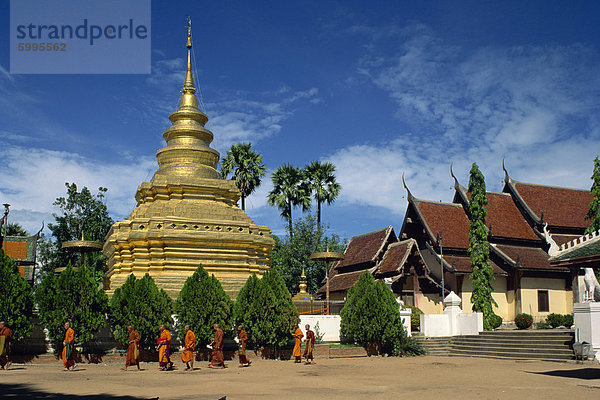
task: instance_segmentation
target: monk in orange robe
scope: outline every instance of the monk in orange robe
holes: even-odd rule
[[[65,338],[63,342],[62,359],[65,372],[66,371],[75,369],[77,365],[74,361],[74,330],[70,327],[70,323],[66,322],[64,326],[65,330]]]
[[[10,366],[10,362],[8,358],[10,343],[13,335],[11,330],[5,326],[5,321],[0,321],[0,369],[7,370]]]
[[[131,325],[126,328],[129,332],[129,339],[127,352],[126,357],[126,362],[123,370],[127,370],[127,366],[136,365],[138,370],[140,370],[139,362],[140,346],[140,335]]]
[[[239,361],[240,367],[245,367],[250,366],[251,362],[246,356],[246,348],[248,340],[248,334],[244,331],[241,325],[238,328],[238,338],[239,342],[238,343],[239,347],[238,351]]]
[[[194,356],[194,351],[196,343],[195,336],[194,332],[190,329],[189,325],[185,325],[184,330],[186,333],[184,340],[184,349],[181,356],[182,360],[186,365],[186,371],[193,370]]]
[[[314,360],[313,357],[313,353],[315,342],[315,336],[314,332],[310,329],[310,325],[306,324],[305,326],[306,334],[306,340],[305,338],[306,347],[304,352],[303,355],[306,361],[305,364],[312,364]]]
[[[170,349],[171,335],[168,329],[166,329],[165,325],[161,323],[160,328],[160,336],[157,342],[157,350],[159,354],[159,368],[162,372],[172,368],[173,364],[170,359]]]
[[[293,351],[293,355],[295,358],[295,363],[301,363],[301,347],[302,339],[304,336],[302,332],[297,323],[294,326],[294,333],[292,333],[292,337],[294,337],[295,341],[295,343]]]
[[[212,347],[210,368],[214,368],[221,369],[225,368],[224,362],[223,347],[224,332],[220,329],[218,324],[214,324],[213,328],[215,331],[215,335],[213,341],[208,345]]]

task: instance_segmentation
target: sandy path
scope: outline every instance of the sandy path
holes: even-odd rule
[[[255,360],[250,368],[240,368],[232,361],[226,370],[209,370],[204,362],[196,365],[199,369],[193,372],[183,372],[181,363],[177,364],[178,370],[162,373],[156,370],[157,364],[143,363],[143,371],[122,372],[119,365],[81,365],[75,372],[61,372],[61,365],[16,365],[8,372],[0,371],[0,398],[27,399],[149,399],[158,397],[162,399],[216,399],[226,395],[228,400],[243,399],[343,399],[352,398],[389,399],[409,396],[416,399],[545,399],[600,398],[600,366],[588,363],[584,365],[544,362],[529,362],[453,357],[435,357],[426,356],[413,358],[384,358],[380,357],[318,360],[316,365],[299,365],[289,361]]]

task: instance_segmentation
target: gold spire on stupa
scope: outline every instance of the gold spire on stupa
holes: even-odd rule
[[[157,152],[158,168],[150,182],[140,183],[135,196],[138,205],[125,220],[115,223],[107,236],[103,251],[107,258],[107,268],[105,287],[110,296],[116,287],[120,287],[132,272],[139,278],[148,272],[172,297],[176,297],[186,279],[202,264],[209,274],[214,274],[229,294],[234,296],[253,272],[261,276],[269,265],[268,255],[273,246],[270,230],[265,226],[257,225],[236,205],[241,195],[232,180],[223,180],[217,169],[220,154],[209,146],[213,139],[213,133],[204,127],[209,118],[199,109],[191,64],[192,39],[191,25],[188,21],[187,32],[187,69],[178,108],[168,116],[172,125],[162,133],[167,145]]]
[[[293,300],[302,300],[309,299],[310,295],[307,291],[307,279],[304,266],[303,265],[300,278],[299,287],[299,291],[293,298]]]

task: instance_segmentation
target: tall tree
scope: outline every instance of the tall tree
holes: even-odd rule
[[[33,314],[33,305],[34,301],[32,288],[20,275],[16,264],[0,248],[0,290],[2,294],[0,297],[0,321],[5,321],[6,325],[12,330],[14,336],[17,340],[29,335],[33,329],[33,325],[31,321]]]
[[[64,336],[64,323],[69,321],[75,332],[77,341],[85,343],[93,339],[98,329],[106,324],[105,316],[108,309],[108,299],[106,294],[98,285],[93,272],[88,267],[81,267],[76,270],[70,264],[59,274],[48,274],[36,288],[35,297],[38,305],[40,318],[44,326],[48,329],[50,337],[58,343]]]
[[[29,236],[28,232],[18,223],[9,223],[7,226],[7,230],[6,235],[9,236]],[[4,234],[2,233],[4,232],[0,233],[0,234]]]
[[[60,214],[53,214],[56,222],[47,225],[52,233],[53,239],[43,240],[40,244],[39,255],[43,273],[52,272],[55,268],[64,267],[70,263],[75,266],[80,264],[79,254],[62,249],[62,242],[83,239],[103,242],[113,223],[109,215],[105,202],[105,196],[108,189],[100,187],[95,195],[85,186],[79,191],[75,183],[66,183],[67,196],[57,198],[53,205],[60,209]],[[95,271],[103,274],[105,267],[105,257],[100,253],[91,253],[94,255],[88,255],[88,265]]]
[[[589,210],[585,217],[586,219],[591,221],[590,225],[586,229],[585,233],[591,233],[600,230],[600,160],[597,156],[594,160],[594,164],[593,173],[591,177],[592,183],[593,181],[590,191],[593,196],[592,201],[589,206]]]
[[[301,268],[305,267],[309,292],[314,293],[321,287],[325,274],[326,266],[324,262],[311,260],[310,255],[316,252],[326,251],[327,246],[332,251],[343,253],[348,241],[340,238],[337,234],[326,235],[327,225],[321,229],[317,228],[316,219],[310,214],[303,218],[296,219],[293,228],[293,236],[282,238],[273,235],[275,245],[270,254],[271,268],[278,271],[281,275],[290,293],[297,293]]]
[[[178,316],[179,338],[185,337],[184,325],[189,325],[196,336],[196,340],[200,346],[204,346],[212,341],[214,335],[213,324],[218,324],[226,332],[231,330],[232,324],[232,313],[233,303],[223,289],[219,280],[213,275],[209,276],[205,269],[200,265],[194,273],[185,282],[178,296],[175,306],[175,310]]]
[[[321,205],[326,202],[329,206],[336,200],[341,190],[341,185],[336,181],[334,164],[327,162],[311,161],[305,168],[305,175],[312,193],[317,204],[317,225],[320,230],[321,226]]]
[[[281,212],[281,216],[288,222],[288,234],[293,237],[292,226],[292,208],[296,206],[301,206],[304,212],[310,208],[311,199],[310,198],[310,189],[307,183],[304,179],[304,174],[301,169],[294,167],[289,164],[284,164],[275,170],[271,176],[273,187],[268,196],[268,203],[269,205],[278,207]]]
[[[123,285],[115,290],[109,304],[111,312],[109,316],[115,339],[124,345],[128,344],[129,333],[126,326],[131,325],[140,333],[142,346],[147,349],[155,349],[156,340],[160,333],[159,324],[165,324],[167,328],[172,327],[173,301],[163,289],[159,289],[150,275],[146,274],[139,280],[132,273]]]
[[[232,178],[235,182],[241,194],[241,208],[245,211],[245,200],[256,188],[260,186],[261,178],[266,174],[266,170],[263,164],[261,155],[251,149],[251,143],[234,143],[227,152],[227,155],[221,160],[221,175],[226,180],[230,174],[233,174]]]
[[[472,310],[476,312],[482,312],[484,319],[484,328],[487,330],[493,329],[493,325],[490,320],[494,318],[493,305],[498,306],[492,296],[492,281],[494,280],[493,269],[489,262],[489,255],[488,232],[486,226],[487,205],[489,204],[486,191],[485,179],[478,167],[476,163],[473,163],[470,172],[468,191],[471,195],[469,205],[469,218],[470,222],[468,255],[469,254],[473,271],[471,277],[473,290],[471,298],[472,306]]]

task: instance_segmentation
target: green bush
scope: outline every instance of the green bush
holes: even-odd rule
[[[563,315],[561,314],[552,313],[547,316],[546,321],[552,328],[556,328],[560,326],[566,326],[564,327],[570,328],[573,324],[573,316],[570,314]]]
[[[217,323],[226,333],[232,329],[232,311],[233,303],[222,287],[218,279],[213,275],[209,276],[204,267],[200,266],[185,282],[178,296],[175,307],[178,318],[178,332],[180,339],[185,337],[184,325],[189,325],[196,337],[197,344],[203,347],[211,342],[214,337],[213,324]]]
[[[394,295],[384,283],[375,281],[371,273],[365,271],[354,286],[348,291],[347,300],[340,313],[341,319],[341,328],[340,333],[344,342],[360,344],[364,346],[372,346],[382,354],[399,355],[402,351],[402,338],[406,336],[402,324],[398,304]]]
[[[545,321],[542,321],[535,324],[536,329],[551,329],[552,327],[549,323]]]
[[[159,289],[150,275],[146,273],[143,278],[137,280],[132,273],[123,285],[116,289],[110,301],[110,314],[109,318],[113,329],[113,335],[117,341],[125,345],[128,341],[129,335],[126,326],[131,325],[140,334],[142,348],[153,349],[159,336],[159,324],[165,324],[168,328],[172,325],[173,301],[163,289]]]
[[[424,314],[422,310],[415,306],[407,306],[405,307],[411,309],[412,313],[411,314],[411,330],[414,331],[419,331],[420,329],[420,315]]]
[[[571,328],[571,325],[572,327],[574,323],[573,318],[573,314],[567,314],[563,315],[563,321],[562,325],[566,327],[567,328]]]
[[[234,328],[241,324],[247,333],[253,332],[256,319],[255,321],[256,316],[252,315],[252,303],[257,298],[260,281],[254,273],[247,280],[245,284],[238,293],[233,308],[233,314]],[[248,347],[252,348],[255,347],[254,338],[249,334]]]
[[[515,323],[518,329],[527,329],[532,326],[533,320],[532,316],[528,314],[524,313],[520,313],[522,314],[518,314],[515,318]]]
[[[93,339],[98,329],[106,325],[106,313],[108,309],[108,299],[106,294],[98,285],[93,271],[87,267],[80,267],[75,271],[69,263],[67,268],[58,275],[53,273],[46,275],[35,291],[35,295],[39,310],[39,315],[42,323],[48,329],[50,337],[57,342],[62,342],[65,334],[64,325],[68,321],[75,332],[76,341],[86,343]]]
[[[2,295],[0,297],[0,321],[5,321],[6,325],[11,329],[15,340],[20,339],[29,335],[33,328],[31,320],[33,312],[33,292],[30,285],[19,274],[16,264],[0,249],[0,278]]]
[[[271,269],[257,282],[252,283],[256,278],[251,276],[244,287],[248,286],[245,297],[238,296],[240,303],[234,307],[236,315],[234,320],[243,324],[254,346],[264,347],[283,348],[289,344],[294,324],[300,322],[298,313],[283,279],[276,270]],[[255,288],[250,288],[253,284]]]
[[[502,317],[499,316],[495,314],[489,314],[487,320],[487,326],[489,326],[490,330],[494,330],[501,326],[501,325],[503,321]]]

